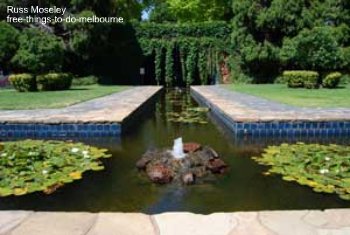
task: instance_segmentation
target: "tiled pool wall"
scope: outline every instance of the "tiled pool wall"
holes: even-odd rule
[[[98,137],[117,136],[121,135],[122,129],[120,123],[79,123],[75,124],[71,123],[46,124],[40,123],[0,123],[0,138],[36,138],[65,137],[78,137],[83,138]]]
[[[8,122],[0,123],[0,138],[6,139],[19,138],[88,138],[111,137],[119,137],[123,134],[133,129],[133,127],[139,123],[140,117],[145,114],[150,113],[151,108],[161,91],[160,90],[147,100],[130,114],[120,123],[116,122],[94,123],[95,122],[87,123],[22,123],[14,123]]]
[[[161,89],[158,91],[138,108],[125,119],[122,123],[122,130],[123,134],[125,133],[132,132],[137,126],[141,124],[140,120],[151,116],[155,111],[155,104],[160,95],[165,90]]]
[[[350,121],[275,121],[266,121],[246,122],[236,121],[229,117],[214,104],[211,103],[195,91],[191,90],[191,94],[196,101],[202,105],[209,107],[213,116],[217,119],[236,136],[266,137],[305,137],[312,138],[321,137],[326,138],[350,136]]]

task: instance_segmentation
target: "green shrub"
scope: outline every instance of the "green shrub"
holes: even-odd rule
[[[36,81],[34,76],[30,74],[14,74],[16,75],[11,75],[9,76],[9,80],[12,85],[17,91],[22,92],[35,91],[37,90]]]
[[[67,90],[71,87],[72,83],[72,76],[68,74],[64,73],[48,73],[50,74],[42,75],[41,75],[36,78],[39,90],[46,91],[66,90]]]
[[[325,77],[322,82],[322,86],[326,88],[336,88],[339,84],[341,80],[342,76],[343,75],[339,72],[332,72],[325,76]]]
[[[341,77],[340,84],[350,84],[350,74],[345,74]]]
[[[9,24],[1,20],[0,25],[0,63],[4,63],[11,59],[15,53],[18,47],[18,38],[19,34],[18,30]]]
[[[306,29],[302,30],[298,35],[293,38],[286,38],[283,42],[283,46],[280,52],[281,59],[288,64],[291,64],[299,68],[304,69],[310,69],[318,71],[325,71],[333,69],[338,69],[344,67],[344,60],[343,53],[340,47],[335,39],[333,34],[331,28],[327,27],[316,27],[310,30]]]
[[[274,81],[275,84],[287,84],[287,80],[285,79],[287,79],[283,74],[278,76],[277,76],[275,80]]]
[[[299,71],[284,71],[283,74],[283,81],[287,81],[288,87],[293,88],[298,88],[305,87],[310,89],[313,88],[318,88],[318,79],[319,75],[317,72],[313,71],[305,71],[301,70]]]
[[[74,86],[80,86],[93,85],[98,83],[98,77],[91,75],[90,76],[75,78],[73,79],[72,84]]]
[[[61,38],[58,37],[53,34],[47,33],[35,28],[28,29],[24,29],[19,37],[19,47],[15,55],[12,60],[13,65],[22,70],[37,74],[52,70],[55,71],[59,71],[62,67],[64,56],[64,44]]]

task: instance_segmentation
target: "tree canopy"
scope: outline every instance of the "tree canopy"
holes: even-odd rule
[[[349,1],[345,0],[297,0],[293,1],[285,0],[273,0],[269,1],[261,0],[234,0],[232,6],[233,16],[232,25],[232,42],[234,47],[241,60],[241,67],[245,74],[252,76],[256,82],[270,82],[287,66],[292,66],[297,69],[339,69],[344,68],[346,62],[338,60],[345,59],[341,55],[341,47],[349,47],[349,30],[350,14]],[[287,56],[290,60],[300,58],[296,63],[284,63]],[[310,59],[302,58],[305,54],[313,56]],[[327,27],[322,29],[312,29],[316,27]],[[331,56],[337,56],[332,62]],[[279,51],[284,47],[283,54]],[[324,51],[333,49],[332,52]],[[316,37],[317,42],[313,41]]]
[[[33,69],[27,59],[35,57],[36,51],[28,45],[31,41],[25,42],[23,34],[27,35],[27,28],[35,28],[42,31],[45,43],[61,42],[64,54],[63,65],[54,68],[79,74],[94,73],[102,73],[112,77],[116,74],[128,77],[136,76],[142,59],[148,58],[149,53],[145,53],[145,48],[152,48],[157,55],[153,62],[160,64],[176,61],[180,49],[191,49],[188,54],[194,55],[192,63],[187,57],[187,66],[204,70],[203,50],[207,51],[208,38],[215,39],[215,52],[229,64],[233,81],[250,81],[259,83],[272,82],[285,69],[297,69],[325,71],[349,71],[350,63],[350,0],[186,0],[32,0],[21,1],[9,0],[0,0],[0,17],[5,18],[7,5],[29,6],[33,5],[46,6],[67,6],[67,15],[84,16],[121,16],[125,18],[126,24],[67,24],[63,23],[49,24],[42,28],[37,24],[15,24],[9,25],[3,22],[0,25],[0,62],[2,67],[10,67],[10,62],[22,70],[33,71],[45,69],[43,67]],[[148,22],[141,22],[142,11],[148,11],[149,17]],[[174,75],[169,65],[164,73],[169,77]],[[134,75],[126,74],[124,67],[132,68]],[[226,26],[213,29],[219,20]],[[155,40],[162,43],[158,49],[152,44]],[[56,46],[49,45],[43,48],[55,50]],[[217,40],[217,32],[224,40]],[[189,48],[184,45],[190,40]],[[192,43],[197,40],[202,43]],[[47,62],[37,61],[42,64]],[[185,34],[186,40],[182,40]],[[173,44],[169,44],[169,38]]]

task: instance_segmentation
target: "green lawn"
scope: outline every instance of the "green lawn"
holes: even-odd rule
[[[11,89],[0,89],[0,110],[10,110],[31,109],[54,108],[66,107],[67,106],[78,103],[95,98],[108,95],[117,92],[121,91],[127,88],[126,86],[109,86],[91,85],[89,86],[85,86],[73,87],[69,90],[63,91],[32,92],[21,93]]]
[[[228,86],[227,85],[228,89],[248,94],[265,98],[271,100],[291,105],[303,107],[345,107],[350,108],[350,84],[336,89],[297,89],[287,88],[287,86],[283,84],[251,85],[253,84],[233,84]]]

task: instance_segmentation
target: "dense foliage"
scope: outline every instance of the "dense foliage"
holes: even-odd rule
[[[322,86],[326,88],[336,88],[339,84],[341,82],[342,74],[338,72],[334,72],[329,74],[328,74],[324,77],[322,82]]]
[[[350,42],[349,40],[350,4],[348,0],[320,0],[312,1],[298,0],[294,1],[284,0],[273,0],[269,1],[261,0],[235,0],[232,5],[233,14],[232,27],[232,43],[240,58],[240,65],[235,73],[242,73],[252,77],[254,82],[261,83],[274,81],[272,80],[285,69],[305,69],[309,70],[313,69],[330,71],[334,69],[346,69],[346,60],[341,54],[342,48],[348,47]]]
[[[153,72],[158,83],[171,85],[170,78],[174,77],[185,84],[198,83],[216,79],[219,70],[229,68],[232,82],[248,82],[263,83],[272,82],[285,70],[313,70],[323,74],[335,71],[349,73],[350,63],[350,2],[346,0],[268,0],[237,0],[233,1],[217,0],[191,0],[187,1],[175,0],[108,0],[101,2],[94,0],[28,0],[24,2],[11,0],[0,0],[0,16],[6,17],[6,5],[28,6],[37,5],[44,7],[55,5],[68,7],[66,15],[83,16],[124,16],[126,24],[114,24],[60,23],[43,25],[39,23],[9,25],[0,23],[0,65],[8,70],[38,74],[52,72],[70,72],[78,76],[97,75],[101,83],[136,84],[140,83],[139,67],[153,63]],[[149,22],[139,22],[143,9],[149,12]],[[18,49],[17,35],[21,35]],[[39,43],[37,49],[34,43]],[[20,34],[12,26],[16,27]]]
[[[58,141],[24,140],[25,141],[8,142],[0,143],[0,197],[13,195],[18,196],[39,191],[49,194],[66,184],[81,179],[84,172],[91,170],[96,171],[103,170],[104,168],[99,158],[107,158],[111,155],[106,154],[106,150],[93,147],[84,144]]]
[[[26,29],[21,32],[19,39],[19,48],[16,53],[12,60],[12,61],[17,67],[20,70],[28,71],[36,74],[45,72],[54,71],[60,71],[62,66],[64,55],[64,46],[62,40],[54,35],[44,32],[38,29]]]
[[[93,74],[102,76],[101,82],[108,83],[130,84],[135,83],[140,65],[142,54],[135,37],[134,32],[131,26],[127,24],[118,24],[50,23],[44,25],[38,22],[34,23],[12,24],[21,31],[21,45],[16,55],[12,60],[12,69],[8,72],[28,72],[38,74],[52,72],[70,72],[78,76],[85,76]],[[55,5],[59,7],[63,6],[67,8],[65,16],[90,16],[95,15],[99,17],[124,17],[126,22],[133,19],[138,20],[141,18],[141,12],[144,6],[142,2],[137,0],[105,0],[102,4],[98,1],[92,0],[85,1],[77,0],[43,0],[39,1],[35,0],[22,1],[0,0],[0,13],[3,20],[6,16],[6,7],[9,5],[13,6],[26,7],[33,5],[38,5],[42,7],[49,7]],[[7,67],[4,60],[0,58],[0,63],[1,67]],[[37,43],[40,45],[36,48],[33,42]],[[32,31],[41,31],[41,33],[36,32],[34,36]],[[14,37],[12,43],[16,42]]]
[[[73,78],[72,83],[73,86],[80,86],[93,85],[98,83],[99,78],[95,76],[91,75],[90,76],[75,78]]]
[[[265,175],[278,174],[283,176],[283,180],[290,181],[294,181],[302,185],[312,187],[315,192],[334,193],[338,194],[341,199],[350,200],[350,174],[349,170],[350,164],[350,146],[327,145],[311,144],[298,143],[292,145],[284,144],[277,146],[271,146],[265,149],[265,150],[261,157],[252,158],[260,164],[270,166]]]
[[[194,0],[189,0],[185,1],[181,0],[167,0],[165,1],[168,5],[169,12],[178,20],[176,21],[184,22],[188,22],[190,21],[195,22],[219,20],[223,20],[227,19],[230,14],[230,7],[231,1],[223,0],[200,0],[202,1]]]
[[[143,51],[144,55],[149,55],[154,57],[155,71],[155,77],[158,84],[166,83],[167,87],[180,82],[186,85],[190,85],[198,79],[198,83],[206,84],[217,75],[220,73],[218,69],[219,63],[223,60],[222,56],[232,50],[226,45],[229,41],[230,29],[229,25],[224,22],[209,22],[198,24],[200,23],[172,24],[163,24],[149,23],[135,24],[136,35]]]
[[[71,87],[72,83],[72,75],[65,73],[50,73],[43,75],[37,76],[36,80],[38,88],[38,90],[45,91],[67,90]]]
[[[14,74],[9,76],[9,80],[11,84],[16,90],[20,92],[24,92],[37,91],[37,88],[35,76],[34,76],[31,74]]]
[[[0,62],[2,61],[4,64],[4,66],[7,65],[11,58],[12,58],[18,47],[18,38],[19,34],[18,30],[9,24],[1,20],[0,25]]]
[[[334,36],[333,35],[332,28],[328,27],[316,27],[310,30],[305,29],[300,32],[297,36],[291,39],[287,38],[284,42],[281,54],[282,60],[286,61],[289,67],[295,67],[303,69],[310,69],[318,71],[325,71],[341,69],[344,64],[344,61],[342,52]]]

